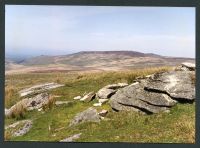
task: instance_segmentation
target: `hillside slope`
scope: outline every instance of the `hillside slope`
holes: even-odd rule
[[[83,51],[81,52],[80,52],[68,55],[54,56],[46,56],[44,55],[32,58],[26,59],[17,63],[16,62],[14,66],[9,66],[11,65],[7,64],[7,70],[11,72],[23,71],[24,72],[43,72],[48,71],[46,72],[53,71],[89,71],[94,70],[101,71],[114,70],[114,71],[127,69],[142,68],[146,67],[165,66],[163,65],[171,66],[175,66],[183,62],[194,62],[194,59],[190,58],[168,57],[166,57],[158,55],[151,53],[147,53],[147,54],[139,52],[131,51]],[[19,64],[21,66],[19,70],[18,68]]]

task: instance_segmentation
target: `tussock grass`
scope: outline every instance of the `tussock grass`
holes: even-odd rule
[[[16,118],[17,120],[24,119],[25,118],[26,110],[26,109],[22,103],[19,104],[14,106],[10,112],[10,116],[7,117]]]
[[[54,107],[56,99],[55,100],[55,96],[54,98],[51,94],[48,99],[48,102],[42,106],[42,109],[45,111],[49,109],[52,109]]]
[[[11,138],[11,133],[7,131],[5,131],[4,134],[4,139],[5,141],[9,141]]]

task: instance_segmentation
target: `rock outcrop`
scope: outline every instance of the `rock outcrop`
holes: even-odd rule
[[[28,95],[32,95],[44,92],[48,90],[49,90],[60,87],[64,86],[63,84],[51,83],[44,83],[46,84],[41,84],[30,87],[31,88],[24,89],[20,91],[19,92],[20,96],[23,97]]]
[[[8,116],[12,116],[10,115],[17,110],[22,109],[28,110],[28,111],[36,109],[42,108],[43,105],[47,104],[50,100],[49,94],[47,93],[41,93],[43,94],[39,94],[31,98],[27,98],[23,99],[22,100],[18,102],[9,109],[6,109],[5,114],[5,116],[10,117]]]
[[[5,130],[10,129],[11,131],[11,136],[14,137],[21,136],[27,133],[31,128],[33,123],[32,120],[21,120],[23,121],[19,121],[14,123],[10,125],[5,127]],[[18,130],[17,126],[21,126]]]
[[[167,72],[159,74],[159,73],[154,75],[152,79],[148,79],[145,88],[146,90],[160,92],[167,94],[172,98],[179,101],[193,101],[195,98],[195,87],[192,83],[192,77],[191,79],[192,72],[188,71],[170,71],[172,72]]]
[[[190,63],[186,62],[184,63],[183,63],[179,66],[174,69],[177,71],[195,71],[195,64],[194,63]]]
[[[78,133],[80,134],[76,134],[72,136],[71,136],[60,141],[61,142],[74,142],[74,140],[79,139],[82,133]]]
[[[130,110],[139,112],[143,112],[149,114],[163,112],[168,112],[170,108],[174,106],[177,102],[185,103],[186,102],[193,102],[195,98],[195,87],[193,83],[192,84],[192,79],[191,75],[193,74],[194,76],[194,69],[191,68],[190,71],[174,71],[158,73],[149,76],[143,79],[138,80],[138,82],[136,82],[130,85],[120,89],[113,95],[111,97],[109,102],[111,107],[115,110],[118,111],[125,110],[130,111]]]
[[[96,109],[95,109],[91,107],[86,110],[82,112],[77,114],[71,122],[69,126],[73,126],[78,124],[81,123],[90,121],[91,122],[100,122],[100,117]]]

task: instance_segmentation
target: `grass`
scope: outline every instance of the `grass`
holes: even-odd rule
[[[99,111],[106,108],[109,112],[107,116],[108,120],[103,120],[99,123],[90,123],[92,122],[83,123],[74,127],[69,128],[68,126],[70,122],[76,114],[92,106],[92,105],[98,101],[95,99],[91,102],[87,103],[76,101],[72,103],[58,106],[54,106],[44,111],[46,113],[35,111],[26,112],[26,119],[32,119],[34,122],[33,126],[29,132],[23,136],[13,138],[11,136],[10,141],[59,141],[74,134],[81,133],[80,139],[77,139],[78,142],[118,142],[163,143],[195,143],[195,103],[191,104],[179,104],[172,108],[170,113],[162,113],[150,115],[143,115],[133,112],[114,112],[110,107],[108,103],[96,108]],[[159,68],[152,68],[144,70],[140,70],[116,72],[88,73],[63,73],[41,74],[34,74],[12,75],[5,77],[8,81],[7,87],[12,85],[17,90],[39,83],[57,81],[64,83],[65,87],[58,88],[50,91],[51,95],[57,95],[62,97],[54,98],[56,100],[72,101],[74,97],[92,91],[97,91],[105,85],[120,82],[132,83],[135,78],[139,76],[143,76],[155,73],[155,72],[166,71],[172,68],[167,67],[161,67]],[[16,119],[5,119],[5,124],[7,125],[16,122]],[[21,98],[16,98],[13,102],[17,102]],[[53,103],[49,105],[52,106]]]

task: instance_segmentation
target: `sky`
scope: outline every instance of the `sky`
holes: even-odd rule
[[[28,56],[51,55],[61,55],[73,53],[81,51],[95,51],[118,50],[139,51],[139,52],[160,54],[165,56],[186,57],[195,57],[195,8],[189,7],[140,7],[104,6],[46,6],[6,5],[5,20],[5,48],[6,56]]]

